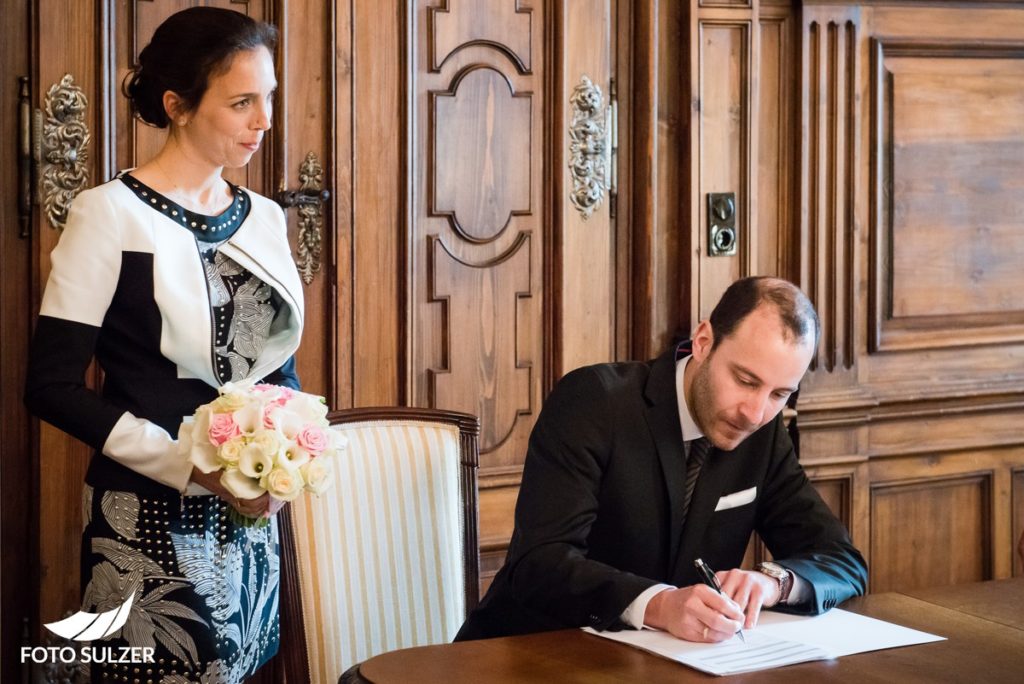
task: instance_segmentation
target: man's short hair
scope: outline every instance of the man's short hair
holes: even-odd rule
[[[785,333],[789,333],[795,342],[810,338],[816,348],[821,328],[818,317],[809,299],[797,286],[783,279],[765,276],[755,276],[737,280],[728,287],[711,313],[710,322],[714,337],[712,351],[723,340],[730,336],[745,317],[762,305],[772,306],[778,314]]]

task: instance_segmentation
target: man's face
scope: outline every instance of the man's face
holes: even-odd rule
[[[695,333],[693,343],[693,357],[687,370],[694,366],[692,380],[684,383],[688,404],[699,427],[712,444],[723,450],[732,450],[758,429],[773,419],[781,411],[790,395],[794,392],[807,369],[813,353],[812,339],[797,340],[787,335],[773,307],[760,306],[749,315],[711,352],[713,336],[708,321],[702,322]]]

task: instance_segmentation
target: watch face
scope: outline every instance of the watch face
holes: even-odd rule
[[[777,564],[770,562],[765,562],[760,565],[759,569],[765,573],[773,577],[778,578],[784,577],[787,574],[785,569]]]

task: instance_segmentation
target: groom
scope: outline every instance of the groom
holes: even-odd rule
[[[598,630],[651,627],[691,641],[713,642],[728,639],[739,629],[754,627],[762,607],[806,614],[818,614],[865,590],[866,565],[845,530],[814,490],[800,465],[779,414],[807,370],[817,344],[819,321],[807,297],[790,282],[757,276],[731,284],[709,318],[699,323],[691,339],[650,362],[609,363],[579,369],[564,376],[547,400],[530,439],[507,560],[485,597],[460,630],[457,641],[590,625]],[[762,537],[775,560],[750,571],[738,569],[753,530]],[[724,596],[703,584],[693,564],[698,557],[717,570]]]

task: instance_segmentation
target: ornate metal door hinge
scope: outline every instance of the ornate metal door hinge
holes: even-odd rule
[[[330,197],[330,191],[323,188],[323,168],[317,156],[311,151],[301,163],[299,173],[300,189],[296,191],[282,190],[277,194],[277,201],[284,208],[298,207],[299,219],[299,231],[296,264],[305,285],[311,284],[314,274],[320,271],[322,260],[322,209]]]
[[[610,101],[606,107],[601,89],[585,74],[573,91],[570,100],[572,111],[569,134],[570,148],[570,159],[569,166],[573,182],[570,200],[586,221],[600,205],[607,191],[610,195],[609,212],[613,219],[615,215],[617,136],[617,104],[614,78],[610,84]]]
[[[45,101],[45,114],[36,109],[34,125],[34,146],[33,155],[36,168],[36,177],[40,179],[41,197],[36,196],[36,202],[43,204],[49,224],[58,230],[64,227],[72,200],[88,184],[88,148],[91,137],[86,122],[85,115],[88,102],[84,93],[75,83],[71,74],[65,74],[61,81],[51,86],[47,93]]]

